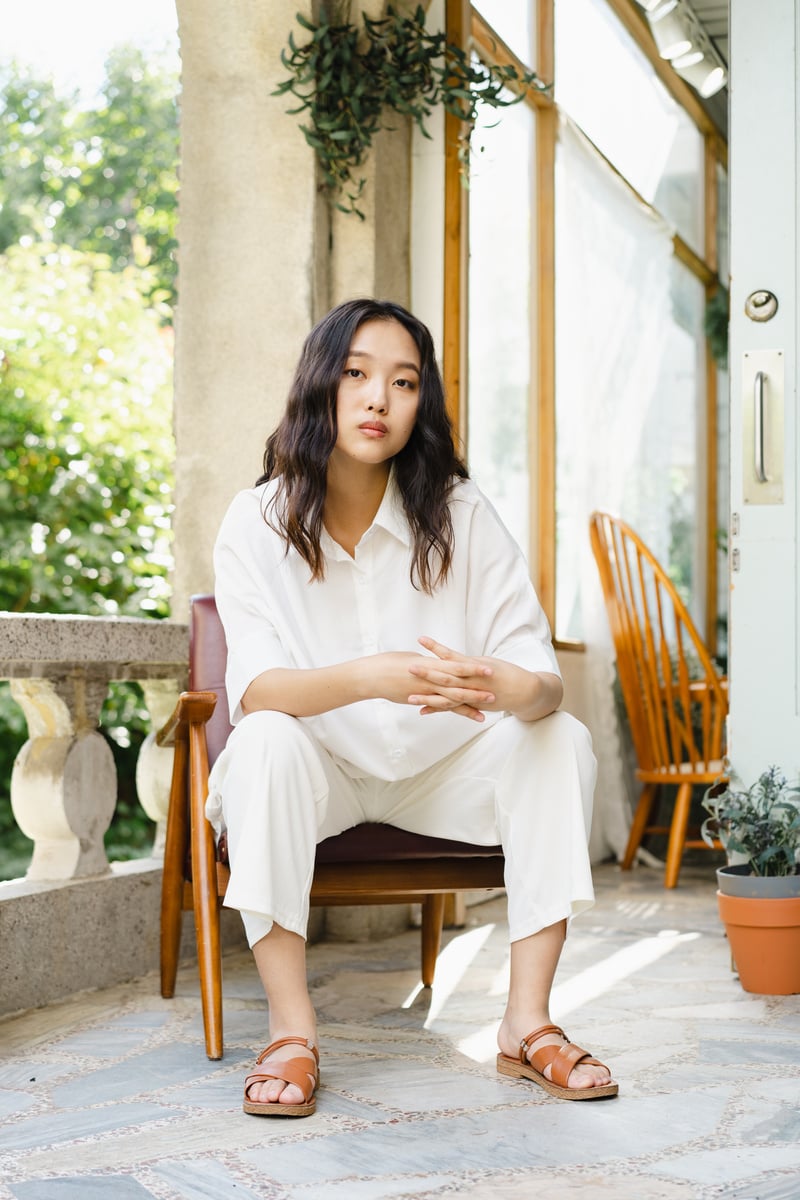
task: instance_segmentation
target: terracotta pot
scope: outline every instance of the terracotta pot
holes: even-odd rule
[[[768,995],[786,995],[800,992],[800,897],[773,899],[730,896],[718,891],[717,895],[720,917],[725,925],[742,988],[752,993]]]

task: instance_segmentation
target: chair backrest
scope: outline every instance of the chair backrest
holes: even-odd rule
[[[701,772],[722,758],[727,698],[725,684],[670,577],[641,539],[626,523],[606,513],[594,512],[590,520],[591,545],[599,571],[616,657],[618,675],[640,770],[674,769],[689,762]]]
[[[190,602],[189,685],[191,691],[211,691],[217,694],[217,703],[213,714],[206,728],[209,768],[213,765],[224,747],[231,730],[225,680],[227,649],[224,631],[213,595],[193,595]]]

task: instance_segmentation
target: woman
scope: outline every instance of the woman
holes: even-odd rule
[[[533,591],[522,555],[455,452],[430,333],[412,314],[392,303],[358,299],[339,305],[314,328],[304,345],[284,416],[266,446],[264,475],[255,487],[236,496],[224,520],[215,549],[216,597],[228,644],[227,688],[234,730],[212,773],[207,814],[217,830],[226,829],[232,873],[225,904],[240,910],[269,1004],[270,1042],[245,1082],[245,1111],[261,1115],[307,1115],[314,1111],[318,1071],[315,1016],[306,984],[305,936],[316,843],[364,820],[386,821],[410,831],[504,847],[511,942],[510,994],[499,1034],[498,1071],[527,1078],[564,1099],[591,1099],[617,1094],[608,1070],[550,1024],[549,996],[569,917],[594,901],[586,847],[595,770],[588,733],[574,718],[557,711],[563,690],[545,618]]]

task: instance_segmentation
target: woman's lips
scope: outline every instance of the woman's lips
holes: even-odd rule
[[[385,425],[379,422],[368,422],[360,424],[359,428],[367,437],[378,438],[385,436],[388,431]]]

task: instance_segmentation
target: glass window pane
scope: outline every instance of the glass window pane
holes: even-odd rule
[[[468,422],[468,457],[471,475],[490,498],[526,555],[529,537],[528,413],[531,369],[531,224],[533,219],[534,115],[523,103],[504,110],[498,123],[497,112],[487,109],[473,137],[473,145],[485,150],[474,152],[469,197],[470,247],[468,353],[469,357]]]
[[[717,163],[717,236],[718,274],[723,287],[728,288],[730,267],[729,250],[728,195],[728,174],[722,164]]]
[[[529,65],[534,64],[534,49],[533,24],[535,5],[527,0],[480,0],[474,7],[497,34],[522,62]]]
[[[703,137],[682,108],[671,98],[654,73],[649,62],[617,20],[605,0],[555,0],[556,69],[555,94],[556,101],[632,185],[666,219],[699,254],[704,250],[703,201],[704,154]]]
[[[705,344],[702,330],[705,298],[702,284],[673,256],[669,231],[640,207],[608,168],[587,150],[577,134],[566,131],[558,147],[556,206],[556,459],[557,561],[556,634],[565,638],[592,638],[598,619],[599,583],[588,545],[588,520],[594,508],[614,512],[630,523],[669,572],[697,619],[703,618],[705,576]]]

